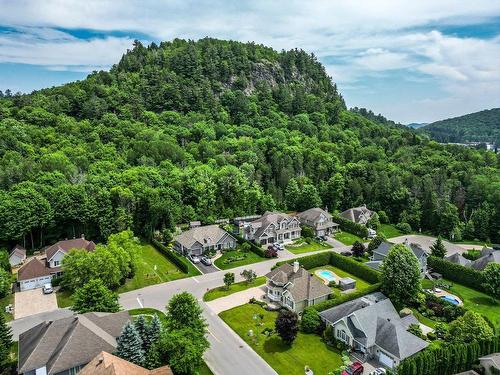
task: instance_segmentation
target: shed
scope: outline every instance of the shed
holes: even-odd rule
[[[355,280],[351,278],[348,277],[340,279],[339,284],[340,288],[345,291],[345,290],[354,289],[356,288],[356,280]]]

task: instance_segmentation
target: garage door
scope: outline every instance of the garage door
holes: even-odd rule
[[[390,367],[388,368],[393,368],[394,364],[394,363],[393,359],[388,356],[384,353],[383,352],[379,352],[379,357],[378,355],[379,362],[385,366]]]

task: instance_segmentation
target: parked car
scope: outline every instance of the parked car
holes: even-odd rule
[[[319,236],[315,238],[317,239],[315,240],[325,242],[326,240],[326,236]]]
[[[361,363],[359,362],[355,362],[352,364],[346,369],[340,374],[342,375],[359,375],[363,374],[364,369]]]
[[[51,283],[48,283],[44,285],[42,289],[44,295],[45,294],[49,294],[53,292],[53,289]]]
[[[200,258],[198,256],[191,254],[187,257],[190,259],[192,263],[196,264],[200,262]]]
[[[352,256],[353,255],[352,252],[348,251],[343,251],[345,252],[341,252],[341,255],[348,257]]]
[[[276,249],[282,251],[280,250],[284,250],[284,245],[281,243],[275,242],[273,245]]]
[[[207,266],[213,265],[212,264],[212,262],[210,258],[206,256],[202,256],[204,257],[201,257],[201,263],[202,263]]]
[[[381,375],[386,374],[386,370],[383,368],[377,368],[372,372],[371,371],[370,375]]]

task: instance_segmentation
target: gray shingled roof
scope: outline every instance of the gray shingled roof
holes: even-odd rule
[[[360,218],[363,216],[370,218],[373,213],[374,212],[370,210],[365,206],[361,206],[359,207],[351,208],[345,211],[344,211],[339,215],[356,223],[360,223]]]
[[[26,256],[26,249],[21,246],[19,244],[14,247],[9,255],[9,257],[15,255],[19,257],[20,258],[25,258]]]
[[[500,250],[496,250],[489,253],[489,255],[485,255],[475,261],[471,263],[471,267],[477,270],[481,271],[485,269],[488,264],[493,262],[500,263]]]
[[[120,335],[122,328],[129,319],[128,311],[123,311],[115,314],[101,313],[89,313],[41,323],[20,335],[19,340],[19,355],[18,370],[21,374],[46,366],[48,375],[55,374],[73,367],[86,364],[101,351],[113,352],[116,348],[116,337]]]
[[[394,244],[384,241],[372,252],[380,254],[386,256],[387,256],[390,250],[394,245]],[[428,255],[427,254],[418,244],[411,243],[409,244],[404,244],[411,249],[415,256],[419,259],[424,255]]]
[[[286,263],[266,274],[266,278],[284,285],[289,282],[292,283],[285,288],[292,296],[296,303],[301,301],[314,299],[331,294],[331,289],[322,282],[309,273],[306,269],[301,268],[295,273],[292,265]]]
[[[257,238],[259,238],[269,225],[275,223],[281,223],[283,220],[288,221],[292,220],[292,217],[284,213],[267,211],[258,219],[251,222],[250,225],[256,230],[254,236]]]
[[[326,211],[320,208],[316,207],[317,208],[312,208],[297,214],[297,217],[301,220],[312,222],[316,222],[323,214],[326,218],[332,218],[332,215],[330,214]],[[331,222],[332,225],[338,225],[337,223]]]
[[[459,253],[455,253],[445,258],[448,261],[464,266],[468,267],[472,264],[471,260],[467,259],[460,254]]]
[[[320,316],[329,323],[335,323],[345,317],[349,329],[355,339],[368,347],[376,345],[402,360],[416,353],[424,348],[428,345],[425,341],[406,331],[408,325],[415,321],[412,319],[401,319],[390,300],[380,293],[375,293],[350,301],[322,312],[321,311]]]
[[[208,225],[206,226],[196,227],[186,231],[175,237],[175,241],[179,243],[186,248],[190,248],[197,242],[204,246],[209,245],[216,245],[223,237],[227,235],[232,237],[229,233],[222,229],[217,225]]]

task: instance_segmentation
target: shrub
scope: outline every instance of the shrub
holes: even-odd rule
[[[380,282],[380,274],[379,272],[364,264],[352,259],[348,257],[343,256],[339,254],[331,252],[330,255],[330,264],[356,276],[361,278],[372,284]]]
[[[250,250],[261,257],[265,257],[264,250],[259,246],[252,242],[246,240],[242,237],[240,235],[234,234],[233,234],[239,244],[242,245],[246,243],[247,244],[250,246]]]
[[[411,233],[412,229],[410,225],[410,224],[404,222],[396,224],[396,229],[400,230],[402,233],[407,234]]]
[[[330,252],[326,251],[321,253],[302,257],[296,259],[292,259],[285,261],[278,262],[273,268],[275,268],[285,263],[293,264],[294,260],[298,260],[302,267],[306,269],[310,269],[321,266],[326,265],[330,263]]]
[[[251,251],[251,247],[249,243],[248,242],[244,242],[246,243],[241,244],[241,251],[245,252],[246,253]]]
[[[178,267],[181,271],[185,273],[189,273],[189,269],[188,260],[174,252],[173,250],[169,250],[169,249],[159,242],[153,239],[152,238],[151,242],[154,247],[164,255]]]
[[[318,311],[314,309],[310,308],[306,308],[303,313],[300,323],[300,328],[303,332],[308,333],[318,333],[321,326],[321,320]]]
[[[276,249],[272,248],[267,248],[264,253],[264,256],[267,258],[278,257],[278,254]]]
[[[431,331],[427,333],[427,338],[431,341],[433,341],[437,339],[437,335],[433,332]]]
[[[378,213],[379,219],[382,224],[387,224],[389,223],[389,219],[387,213],[385,211],[381,210],[382,211],[378,211]]]
[[[315,233],[313,229],[310,227],[305,225],[302,227],[301,234],[302,236],[307,239],[308,238],[313,238],[315,237]]]
[[[358,257],[362,257],[363,256],[365,251],[365,248],[364,244],[358,241],[355,241],[353,245],[351,250],[354,256]]]
[[[463,266],[455,263],[450,262],[445,259],[443,259],[431,256],[428,259],[428,267],[441,274],[445,278],[476,290],[487,293],[483,286],[484,280],[482,272],[476,270],[472,268]]]
[[[368,236],[368,230],[366,226],[355,223],[349,220],[344,218],[337,214],[333,214],[332,216],[332,220],[337,223],[338,223],[341,229],[356,235],[360,237],[365,238]]]
[[[350,301],[363,296],[380,290],[381,282],[376,284],[372,285],[365,289],[346,294],[343,294],[338,297],[335,297],[312,306],[312,308],[320,312],[339,305],[346,302]]]

